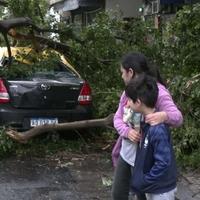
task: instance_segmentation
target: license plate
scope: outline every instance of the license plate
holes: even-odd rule
[[[33,127],[34,127],[46,124],[58,124],[58,119],[56,118],[31,118],[30,121],[30,126]]]

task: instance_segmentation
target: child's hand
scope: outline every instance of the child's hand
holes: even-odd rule
[[[141,137],[141,134],[135,130],[133,129],[131,129],[128,134],[128,139],[135,143],[139,142]]]
[[[149,114],[145,116],[145,122],[151,125],[156,125],[160,123],[162,123],[166,121],[168,117],[167,118],[167,113],[163,111],[161,112],[157,112]]]

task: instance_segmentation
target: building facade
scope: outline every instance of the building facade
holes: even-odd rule
[[[139,17],[141,16],[140,7],[142,7],[143,3],[143,1],[141,0],[106,0],[105,3],[105,10],[116,9],[120,10],[124,18],[134,18]]]
[[[92,20],[99,11],[106,10],[106,11],[113,10],[119,10],[121,13],[123,18],[133,18],[141,16],[141,12],[139,10],[143,3],[143,0],[63,0],[50,0],[49,2],[51,7],[53,7],[55,11],[59,13],[63,19],[69,23],[73,22],[77,24],[86,25],[92,21]]]

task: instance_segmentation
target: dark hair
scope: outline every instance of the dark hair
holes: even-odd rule
[[[144,54],[136,52],[133,52],[126,54],[122,57],[121,62],[122,67],[126,70],[128,71],[131,68],[135,73],[140,74],[144,73],[155,78],[158,82],[165,86],[166,86],[165,82],[163,80],[157,67],[150,64],[148,60]]]
[[[158,87],[155,79],[149,75],[141,74],[139,75],[138,75],[129,82],[125,89],[125,92],[128,98],[129,97],[134,103],[138,100],[136,99],[140,99],[140,101],[148,107],[150,108],[154,108],[156,104],[158,96]]]

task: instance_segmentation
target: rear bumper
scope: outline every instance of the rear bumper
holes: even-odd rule
[[[58,119],[58,123],[62,123],[67,122],[84,120],[93,118],[92,117],[92,107],[91,105],[87,106],[77,106],[75,109],[71,110],[54,109],[52,110],[47,109],[43,110],[27,109],[16,109],[9,105],[5,104],[0,106],[0,126],[10,126],[14,128],[19,129],[26,130],[31,128],[30,123],[30,119],[33,118],[56,118]]]

